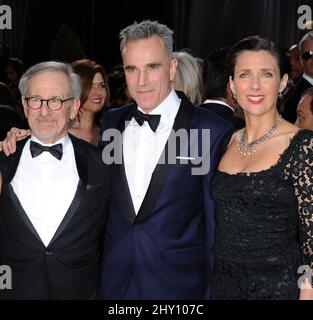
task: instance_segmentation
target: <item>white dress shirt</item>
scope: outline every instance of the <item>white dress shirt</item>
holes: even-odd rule
[[[141,127],[133,117],[123,133],[123,153],[126,176],[133,204],[136,214],[137,214],[139,210],[149,186],[152,174],[165,146],[174,123],[175,118],[179,108],[180,100],[176,93],[172,90],[168,97],[158,106],[148,114],[161,114],[160,124],[155,132],[152,131],[146,120]],[[138,105],[138,110],[143,111]]]
[[[303,76],[304,80],[305,78],[313,87],[313,78],[308,75],[304,73]]]
[[[47,247],[52,238],[65,215],[73,199],[76,192],[79,180],[74,153],[73,145],[68,135],[53,144],[63,143],[63,155],[60,161],[48,152],[42,152],[39,156],[32,158],[30,151],[30,141],[32,140],[43,145],[51,146],[51,144],[44,144],[33,136],[25,144],[15,176],[12,180],[11,184],[15,193],[19,199],[20,203],[44,244]]]
[[[223,105],[227,107],[233,112],[235,111],[234,108],[225,102],[220,100],[211,99],[207,99],[202,103],[205,104],[213,103],[215,104],[219,104]]]

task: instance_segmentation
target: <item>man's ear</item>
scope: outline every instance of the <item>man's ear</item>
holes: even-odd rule
[[[22,96],[22,100],[23,110],[26,118],[28,118],[28,110],[27,103],[25,99],[25,96]]]
[[[80,107],[80,99],[75,99],[70,109],[70,120],[74,120],[77,115],[78,112]]]

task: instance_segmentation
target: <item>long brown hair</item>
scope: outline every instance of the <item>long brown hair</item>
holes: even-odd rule
[[[110,93],[107,79],[107,75],[103,67],[92,60],[88,59],[81,59],[75,61],[71,63],[71,65],[75,73],[76,73],[80,76],[81,80],[82,87],[81,104],[82,105],[87,101],[90,91],[92,82],[96,73],[100,73],[104,80],[106,92],[107,93],[105,101],[103,107],[100,111],[95,114],[95,121],[96,125],[100,126],[101,119],[105,110],[108,106],[110,99]],[[79,113],[78,118],[79,120]]]

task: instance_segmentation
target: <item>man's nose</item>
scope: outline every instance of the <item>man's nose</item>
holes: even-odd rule
[[[40,110],[40,115],[44,116],[48,114],[50,110],[49,109],[47,103],[47,101],[42,101],[42,104]]]
[[[147,84],[147,78],[148,80],[147,72],[144,70],[139,72],[139,77],[138,82],[140,86],[143,86]]]

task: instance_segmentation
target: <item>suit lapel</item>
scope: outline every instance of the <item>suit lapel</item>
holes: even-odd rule
[[[87,160],[81,147],[77,139],[73,136],[69,134],[69,136],[73,144],[74,152],[76,163],[78,174],[80,179],[78,185],[75,195],[72,201],[70,206],[60,224],[49,244],[49,246],[55,241],[65,228],[68,224],[76,212],[83,198],[85,193],[88,180]]]
[[[7,160],[8,166],[7,170],[3,171],[5,172],[4,175],[3,179],[9,184],[15,176],[17,169],[21,156],[23,150],[26,143],[30,138],[30,136],[25,139],[18,142],[17,143],[16,152],[10,155]]]
[[[126,176],[125,168],[124,163],[124,159],[122,159],[122,164],[116,164],[112,166],[112,172],[111,170],[112,178],[112,184],[117,202],[121,209],[124,214],[124,216],[128,221],[133,222],[136,216],[128,184]],[[125,129],[125,123],[131,120],[132,117],[131,112],[133,108],[137,108],[134,104],[129,107],[128,113],[127,111],[121,118],[117,128],[122,134]]]
[[[24,210],[20,202],[11,185],[12,184],[9,184],[7,185],[8,195],[11,199],[11,203],[12,202],[14,206],[16,211],[25,224],[29,229],[34,236],[42,243],[42,241],[39,235],[33,225],[28,216]]]
[[[140,224],[149,217],[155,205],[164,186],[166,178],[168,177],[173,167],[165,161],[165,164],[158,163],[152,175],[150,183],[146,194],[142,204],[137,215],[135,219],[134,224]],[[182,99],[179,109],[174,122],[173,129],[163,151],[160,159],[167,159],[168,142],[176,131],[180,129],[185,129],[189,131],[191,123],[192,115],[194,110],[194,106],[187,100],[184,94],[177,92],[178,96]],[[180,155],[179,144],[176,144],[176,155]]]
[[[8,168],[4,172],[4,176],[3,178],[6,183],[8,192],[8,196],[10,197],[12,202],[15,207],[16,211],[25,224],[29,229],[34,236],[42,243],[41,239],[26,213],[23,208],[10,183],[15,176],[22,152],[26,143],[30,138],[29,136],[25,139],[17,142],[16,152],[12,154],[8,157]]]

